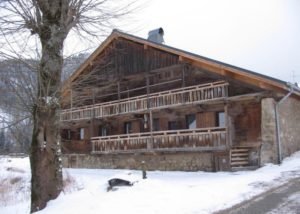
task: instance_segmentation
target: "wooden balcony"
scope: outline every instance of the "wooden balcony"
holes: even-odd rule
[[[95,137],[91,138],[92,144],[92,154],[130,153],[143,152],[159,152],[194,151],[205,151],[222,150],[226,149],[226,129],[219,127],[213,127],[215,128],[192,129],[169,131],[162,131],[142,133],[130,134],[117,135],[101,137]]]
[[[215,100],[222,99],[227,97],[227,89],[228,83],[222,81],[217,82],[181,88],[176,89],[157,93],[148,94],[140,96],[103,103],[77,108],[62,110],[60,114],[60,120],[63,121],[81,120],[83,119],[100,118],[122,114],[137,112],[144,112],[150,109],[154,110],[157,109],[167,108],[179,106],[185,104],[195,104]]]

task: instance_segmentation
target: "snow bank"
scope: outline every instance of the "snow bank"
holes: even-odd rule
[[[116,213],[147,214],[172,214],[211,213],[214,211],[230,207],[235,204],[252,197],[275,186],[285,182],[289,179],[300,176],[300,151],[291,157],[286,158],[280,166],[269,164],[255,171],[210,173],[206,172],[167,172],[157,171],[147,172],[148,179],[142,180],[142,171],[126,170],[75,169],[64,169],[64,173],[67,173],[76,180],[74,191],[70,193],[66,192],[61,194],[57,199],[49,202],[46,208],[38,213],[45,214],[62,213],[66,214],[97,213],[107,213],[112,214]],[[133,187],[120,187],[115,191],[107,192],[107,181],[114,177],[125,179],[135,183]],[[14,211],[7,205],[2,213],[28,213],[30,209],[20,203],[15,205]],[[19,212],[20,207],[23,207],[23,212]]]

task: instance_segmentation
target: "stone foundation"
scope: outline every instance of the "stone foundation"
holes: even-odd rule
[[[202,152],[195,153],[189,153],[155,154],[129,154],[107,155],[76,154],[63,155],[63,167],[80,168],[91,168],[114,169],[134,169],[138,170],[142,169],[142,162],[144,161],[146,170],[151,170],[190,171],[214,171],[214,161],[212,153]]]
[[[263,98],[261,102],[261,125],[262,141],[261,152],[260,165],[263,165],[267,163],[278,163],[278,149],[276,135],[276,130],[275,109],[275,102],[273,98]]]
[[[278,115],[279,119],[280,127],[279,133],[281,141],[281,152],[282,158],[288,157],[293,153],[300,150],[300,139],[299,135],[300,131],[300,101],[296,99],[289,97],[287,100],[283,101],[279,107]],[[261,165],[268,163],[279,163],[278,143],[276,133],[275,103],[274,98],[266,98],[261,100],[262,112],[262,122],[261,126],[262,132],[261,162]]]
[[[280,128],[281,148],[281,152],[282,158],[289,156],[293,153],[300,150],[300,101],[293,98],[289,98],[283,102],[279,107],[279,114]]]

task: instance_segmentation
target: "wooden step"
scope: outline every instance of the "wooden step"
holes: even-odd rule
[[[232,166],[231,169],[231,171],[235,172],[236,171],[243,171],[254,170],[260,167],[256,166]]]
[[[246,153],[234,153],[236,154],[231,154],[232,157],[241,156],[248,156],[250,154]]]
[[[231,149],[232,152],[249,152],[249,149]]]
[[[249,153],[250,149],[249,148],[241,147],[243,148],[235,147],[231,149],[230,153],[231,157],[230,156],[231,164],[230,162],[231,168],[240,168],[249,166]]]
[[[233,157],[235,158],[231,158],[231,160],[232,162],[237,161],[243,160],[248,161],[248,157]]]
[[[245,166],[249,164],[249,161],[239,161],[235,162],[231,162],[231,166]]]

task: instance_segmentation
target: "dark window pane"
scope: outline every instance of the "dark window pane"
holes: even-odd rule
[[[101,136],[107,136],[107,128],[106,127],[102,127],[101,130]]]
[[[67,132],[67,139],[70,140],[71,140],[71,130],[68,129]]]
[[[127,134],[133,133],[132,132],[132,123],[130,122],[125,122],[124,125],[124,133]]]
[[[153,131],[159,131],[160,129],[159,118],[155,118],[154,117],[153,122],[152,126],[153,124]]]
[[[168,123],[168,129],[171,130],[178,130],[178,123],[175,121],[171,121],[169,122]]]

